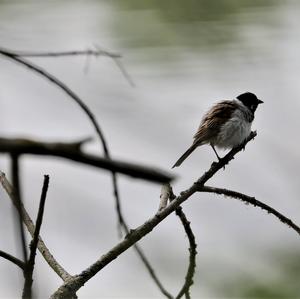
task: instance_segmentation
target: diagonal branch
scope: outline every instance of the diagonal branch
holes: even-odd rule
[[[173,299],[173,296],[167,291],[158,277],[155,272],[154,269],[148,260],[145,254],[137,243],[133,244],[133,247],[136,251],[138,255],[144,264],[144,265],[148,271],[150,276],[153,280],[155,284],[156,284],[158,288],[165,297],[169,299]],[[130,231],[127,232],[130,233]]]
[[[254,207],[258,207],[264,210],[269,214],[271,214],[298,233],[300,236],[300,227],[298,226],[291,220],[273,208],[262,202],[256,199],[254,198],[256,197],[251,197],[242,193],[222,188],[211,187],[207,186],[204,186],[199,188],[198,192],[206,192],[224,195],[233,198],[240,200],[245,203],[253,205]]]
[[[0,256],[4,258],[18,266],[19,266],[23,271],[25,267],[25,263],[21,260],[1,250],[0,251]]]
[[[43,185],[38,212],[35,229],[34,232],[32,241],[30,245],[30,254],[29,259],[26,265],[24,273],[25,275],[25,279],[22,298],[31,298],[32,296],[32,287],[33,279],[32,279],[35,262],[35,259],[36,253],[39,237],[40,230],[42,223],[43,217],[46,198],[49,182],[49,176],[45,174]]]
[[[58,289],[51,297],[51,299],[61,299],[75,296],[77,291],[90,279],[119,256],[121,254],[149,233],[161,222],[174,211],[184,202],[199,190],[200,186],[202,186],[217,172],[232,160],[238,152],[245,148],[246,144],[256,136],[256,132],[251,132],[249,136],[243,144],[233,149],[223,158],[218,162],[213,162],[209,170],[204,173],[191,187],[182,192],[166,207],[158,212],[151,218],[143,224],[130,232],[125,238],[105,254],[101,256],[98,260],[79,274],[73,277],[62,285]]]
[[[53,270],[61,277],[63,281],[66,281],[72,277],[58,262],[52,255],[49,250],[46,246],[41,237],[39,237],[38,246],[38,248],[40,252],[43,256],[46,261]],[[0,171],[0,182],[2,185],[4,189],[12,201],[12,202],[16,207],[16,199],[14,195],[13,188],[7,179],[4,173]],[[21,204],[20,207],[21,212],[23,220],[23,221],[29,232],[32,237],[34,236],[35,226],[29,215],[25,209],[23,204]]]
[[[121,72],[124,77],[130,85],[131,87],[135,87],[136,86],[133,80],[122,63],[120,59],[121,58],[115,57],[113,59],[115,63]]]

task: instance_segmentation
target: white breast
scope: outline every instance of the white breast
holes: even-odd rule
[[[244,106],[236,110],[235,111],[232,116],[222,127],[218,135],[215,145],[218,147],[226,149],[228,148],[232,148],[242,143],[249,135],[251,130],[251,126],[252,122],[249,122],[246,117],[247,113],[249,113]]]

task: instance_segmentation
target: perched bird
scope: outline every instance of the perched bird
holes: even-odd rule
[[[259,104],[264,102],[257,98],[255,94],[247,92],[238,96],[233,100],[225,100],[216,104],[205,114],[195,135],[193,144],[190,147],[178,160],[173,166],[172,168],[180,166],[185,159],[199,146],[206,144],[210,144],[216,155],[219,160],[221,160],[217,153],[215,147],[226,149],[230,149],[235,147],[242,143],[249,135],[251,130],[251,126],[254,119],[254,114]]]

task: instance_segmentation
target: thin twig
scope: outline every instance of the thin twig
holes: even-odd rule
[[[186,274],[185,281],[181,289],[176,297],[176,299],[177,299],[181,298],[185,293],[186,298],[190,298],[190,289],[194,282],[193,283],[193,278],[195,274],[196,264],[196,260],[197,250],[196,252],[197,245],[196,243],[194,234],[191,228],[190,223],[187,218],[181,207],[180,206],[175,210],[176,214],[180,219],[186,233],[188,237],[189,243],[189,254],[190,252],[189,258],[189,262],[188,269]]]
[[[25,279],[22,298],[31,298],[32,296],[32,287],[33,279],[32,279],[35,262],[35,259],[37,247],[39,239],[40,230],[42,223],[43,217],[46,198],[48,189],[49,181],[49,176],[45,174],[44,179],[43,186],[40,201],[37,218],[36,220],[36,224],[33,236],[33,238],[30,245],[30,254],[29,259],[26,265],[25,272]]]
[[[114,53],[100,48],[99,46],[95,45],[95,49],[78,50],[68,51],[47,51],[43,52],[39,51],[14,51],[6,49],[7,48],[0,47],[0,51],[12,53],[17,57],[34,58],[55,58],[59,57],[82,56],[86,56],[87,59],[92,56],[96,57],[103,56],[110,57],[115,63],[121,72],[124,77],[132,87],[135,87],[135,84],[127,71],[120,60],[122,57],[122,55],[118,53]],[[85,67],[85,73],[87,68],[87,64]]]
[[[16,200],[16,206],[18,222],[19,232],[21,239],[21,244],[23,259],[26,264],[28,256],[27,249],[27,245],[25,233],[22,219],[20,207],[22,203],[21,189],[19,176],[20,178],[19,159],[19,155],[17,154],[12,154],[11,157],[11,167],[12,183],[14,187],[15,196]]]
[[[130,85],[132,87],[136,87],[136,86],[133,80],[127,71],[120,59],[121,58],[115,57],[113,59],[119,69],[123,75]]]
[[[203,174],[191,187],[181,193],[166,207],[162,210],[158,212],[151,218],[142,225],[135,229],[130,231],[123,241],[120,242],[105,254],[101,256],[98,260],[79,274],[75,276],[58,288],[58,289],[51,297],[51,299],[61,299],[74,296],[79,289],[90,279],[111,262],[117,258],[121,254],[149,233],[162,221],[179,207],[185,201],[198,191],[199,187],[204,185],[215,173],[221,169],[233,159],[238,152],[245,148],[246,144],[256,136],[256,132],[251,132],[251,133],[244,143],[233,149],[223,158],[220,161],[212,163],[210,169]]]
[[[18,266],[19,266],[23,271],[25,267],[25,263],[21,260],[1,250],[0,251],[0,256],[4,258]]]
[[[259,207],[264,210],[269,214],[271,214],[281,221],[283,223],[294,230],[295,231],[300,235],[300,227],[298,226],[291,220],[273,208],[262,202],[258,200],[253,197],[246,195],[242,193],[226,189],[207,186],[201,186],[198,191],[201,192],[207,192],[212,193],[219,194],[231,197],[242,201],[246,204],[250,204],[254,206],[255,207]]]
[[[172,175],[162,170],[157,169],[153,167],[142,166],[142,165],[104,158],[90,154],[84,153],[80,148],[87,139],[80,141],[66,143],[58,142],[45,142],[29,139],[18,139],[0,138],[0,152],[5,153],[12,153],[15,155],[29,154],[54,156],[68,159],[80,163],[110,171],[117,172],[133,177],[142,179],[158,183],[162,183],[168,182],[174,178]],[[116,184],[115,180],[113,184]]]
[[[47,51],[43,52],[39,51],[12,51],[1,47],[0,50],[6,52],[12,52],[16,55],[14,56],[23,57],[27,57],[32,58],[36,57],[47,58],[56,57],[77,56],[106,56],[112,58],[121,58],[122,56],[121,54],[108,51],[98,48],[94,50],[92,49],[83,50],[65,51]]]
[[[119,55],[120,56],[114,55],[115,56],[109,55],[109,57],[111,57],[115,63],[116,65],[119,69],[121,73],[127,81],[131,87],[135,87],[135,84],[120,59],[123,56]],[[106,51],[104,50],[96,44],[94,44],[94,46],[99,53],[103,53],[102,52],[106,53]]]
[[[179,218],[187,235],[189,242],[189,261],[187,273],[185,279],[185,281],[176,298],[177,299],[181,298],[185,293],[186,298],[190,298],[190,288],[193,283],[193,278],[195,273],[196,263],[196,256],[197,252],[196,249],[197,245],[196,243],[194,234],[191,228],[190,223],[187,218],[180,205],[175,211],[176,214]],[[170,184],[164,184],[161,189],[159,211],[163,210],[167,205],[168,200],[173,201],[176,197],[174,193]]]
[[[147,258],[145,254],[141,248],[136,242],[134,245],[133,243],[133,247],[140,258],[144,264],[150,276],[151,277],[158,288],[165,297],[169,299],[173,299],[173,297],[165,288],[155,272],[154,269]],[[127,235],[129,235],[131,232],[126,222],[124,221],[122,226]]]
[[[190,289],[193,283],[193,278],[195,274],[196,264],[196,258],[197,252],[196,250],[197,246],[194,233],[193,232],[191,227],[190,222],[187,218],[181,206],[179,206],[175,211],[176,214],[179,218],[183,226],[188,238],[189,242],[189,262],[188,269],[186,274],[185,281],[181,289],[176,297],[176,299],[182,298],[181,297],[185,294],[186,299],[190,298]],[[169,184],[170,188],[170,192],[169,190],[170,196],[170,202],[174,200],[176,198],[175,194],[174,194],[171,186]]]
[[[150,276],[153,280],[156,285],[164,296],[169,299],[173,299],[173,297],[165,288],[155,272],[154,269],[147,258],[145,254],[139,245],[137,243],[133,245],[133,247],[140,258],[144,264]],[[121,209],[119,209],[118,212],[119,217],[121,217],[121,222],[120,222],[124,231],[125,231],[126,235],[130,234],[130,229],[123,217]]]
[[[0,48],[0,53],[6,57],[13,60],[18,63],[41,75],[43,77],[48,80],[61,89],[77,103],[86,114],[90,120],[102,144],[104,154],[107,159],[110,159],[110,155],[106,141],[102,132],[99,125],[94,116],[87,106],[69,87],[57,78],[48,72],[44,70],[40,67],[30,62],[19,57],[13,52],[6,49]],[[111,171],[112,177],[113,191],[115,198],[115,202],[119,225],[125,229],[129,226],[125,222],[122,212],[120,198],[118,188],[116,173],[113,171]],[[145,254],[142,261],[143,261],[151,276],[153,275],[149,266],[150,264],[149,262],[145,263],[146,259]],[[155,282],[157,283],[158,279],[156,276]],[[141,250],[137,252],[140,255]]]
[[[46,246],[41,237],[39,237],[38,246],[38,248],[40,252],[43,256],[46,261],[53,270],[57,273],[59,277],[61,277],[64,282],[73,277],[58,263],[58,262],[52,255],[49,250]],[[0,171],[0,182],[14,205],[16,206],[17,202],[14,193],[13,188],[7,179],[4,173]],[[23,206],[22,202],[20,208],[23,220],[23,221],[29,232],[32,238],[33,238],[35,229],[35,226],[29,215],[25,209],[24,204]]]

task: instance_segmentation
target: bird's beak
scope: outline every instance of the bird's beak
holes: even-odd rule
[[[264,103],[262,100],[258,99],[258,104],[260,104]]]

